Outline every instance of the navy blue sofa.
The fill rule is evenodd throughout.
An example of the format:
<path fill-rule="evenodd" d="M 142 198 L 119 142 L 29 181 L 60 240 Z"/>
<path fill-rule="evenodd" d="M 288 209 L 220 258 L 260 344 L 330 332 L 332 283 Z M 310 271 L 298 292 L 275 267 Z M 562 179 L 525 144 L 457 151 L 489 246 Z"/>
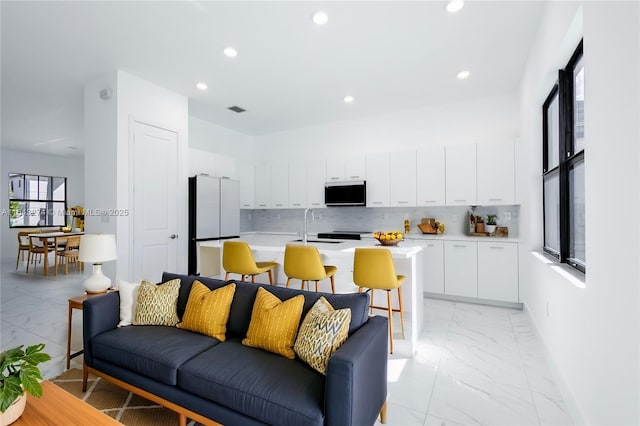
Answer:
<path fill-rule="evenodd" d="M 379 413 L 386 418 L 388 329 L 386 318 L 377 316 L 368 318 L 368 294 L 337 294 L 315 293 L 281 287 L 232 281 L 237 284 L 227 327 L 227 340 L 222 342 L 210 337 L 174 327 L 156 326 L 132 326 L 117 328 L 119 320 L 119 294 L 115 292 L 88 299 L 83 303 L 84 377 L 84 391 L 88 374 L 94 374 L 178 412 L 181 425 L 189 418 L 208 424 L 238 425 L 343 426 L 358 426 L 373 425 Z M 325 377 L 298 359 L 291 360 L 276 354 L 241 345 L 241 341 L 246 335 L 258 286 L 262 286 L 284 301 L 300 293 L 306 296 L 302 318 L 322 294 L 337 309 L 349 307 L 352 313 L 348 339 L 330 358 Z M 228 281 L 164 273 L 162 282 L 176 278 L 182 279 L 177 308 L 179 318 L 183 315 L 193 281 L 197 279 L 212 289 L 224 286 Z"/>

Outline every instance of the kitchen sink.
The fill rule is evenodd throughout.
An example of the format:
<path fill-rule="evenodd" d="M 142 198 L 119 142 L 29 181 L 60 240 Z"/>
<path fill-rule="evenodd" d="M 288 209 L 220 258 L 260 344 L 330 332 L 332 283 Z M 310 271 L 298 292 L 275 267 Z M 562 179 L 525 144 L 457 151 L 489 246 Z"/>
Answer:
<path fill-rule="evenodd" d="M 307 242 L 310 243 L 321 243 L 336 244 L 343 243 L 343 241 L 335 240 L 324 240 L 308 239 Z M 304 240 L 300 239 L 296 239 L 298 240 L 293 240 L 293 242 L 301 242 Z"/>

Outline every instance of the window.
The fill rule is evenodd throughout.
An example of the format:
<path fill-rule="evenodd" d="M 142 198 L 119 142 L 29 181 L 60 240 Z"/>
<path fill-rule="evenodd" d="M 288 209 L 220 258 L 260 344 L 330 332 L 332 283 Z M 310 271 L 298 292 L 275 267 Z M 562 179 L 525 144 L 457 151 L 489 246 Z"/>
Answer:
<path fill-rule="evenodd" d="M 15 173 L 10 173 L 8 181 L 9 186 L 8 190 L 10 207 L 9 216 L 9 227 L 53 227 L 66 225 L 66 178 L 23 174 Z"/>
<path fill-rule="evenodd" d="M 584 124 L 584 108 L 585 96 L 583 50 L 582 40 L 565 68 L 559 71 L 558 81 L 554 86 L 543 105 L 543 175 L 544 229 L 544 251 L 584 273 L 586 269 L 585 240 L 585 173 L 584 150 L 585 137 Z"/>

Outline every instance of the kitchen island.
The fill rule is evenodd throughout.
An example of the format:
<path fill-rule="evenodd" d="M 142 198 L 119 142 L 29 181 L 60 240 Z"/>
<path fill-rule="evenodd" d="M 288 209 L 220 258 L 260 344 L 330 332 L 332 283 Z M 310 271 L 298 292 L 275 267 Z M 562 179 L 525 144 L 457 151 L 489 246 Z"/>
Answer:
<path fill-rule="evenodd" d="M 411 356 L 415 353 L 417 339 L 422 327 L 423 317 L 423 295 L 422 248 L 406 240 L 395 247 L 388 247 L 393 257 L 397 275 L 406 275 L 407 278 L 402 287 L 403 305 L 405 313 L 405 340 L 401 340 L 399 316 L 394 317 L 394 352 Z M 320 239 L 310 234 L 308 244 L 318 248 L 324 264 L 337 266 L 338 270 L 335 276 L 336 293 L 358 292 L 358 288 L 353 282 L 353 260 L 355 249 L 359 247 L 381 247 L 377 241 L 371 238 L 365 238 L 361 240 L 328 240 Z M 303 244 L 297 234 L 247 233 L 238 238 L 229 241 L 239 240 L 247 242 L 251 247 L 256 261 L 276 261 L 279 265 L 274 271 L 274 284 L 283 286 L 288 281 L 283 269 L 285 245 L 290 244 Z M 224 277 L 224 271 L 221 267 L 223 241 L 210 241 L 200 243 L 200 265 L 205 276 L 207 270 L 221 271 L 219 276 Z M 377 306 L 386 306 L 386 296 L 382 290 L 374 293 L 374 301 Z M 320 281 L 319 292 L 330 292 L 329 280 Z M 397 292 L 392 292 L 392 303 L 397 307 Z M 266 275 L 257 277 L 258 282 L 268 282 Z M 300 280 L 293 280 L 291 286 L 299 288 Z M 376 310 L 373 314 L 386 315 L 383 310 Z M 207 267 L 210 262 L 217 263 L 213 268 Z M 232 274 L 231 278 L 240 278 Z"/>

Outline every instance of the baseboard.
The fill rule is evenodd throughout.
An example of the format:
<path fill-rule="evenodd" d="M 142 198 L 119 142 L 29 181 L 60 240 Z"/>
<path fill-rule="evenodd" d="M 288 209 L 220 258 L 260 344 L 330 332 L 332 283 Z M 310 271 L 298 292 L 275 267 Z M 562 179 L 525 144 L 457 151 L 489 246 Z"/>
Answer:
<path fill-rule="evenodd" d="M 475 304 L 508 308 L 517 309 L 523 310 L 523 303 L 507 302 L 499 301 L 469 297 L 461 296 L 448 295 L 437 293 L 423 292 L 423 297 L 436 299 Z"/>
<path fill-rule="evenodd" d="M 575 425 L 582 425 L 587 424 L 585 417 L 571 389 L 567 384 L 564 379 L 561 371 L 558 367 L 541 333 L 535 320 L 525 302 L 523 305 L 523 311 L 527 316 L 532 326 L 533 332 L 541 344 L 546 363 L 549 367 L 554 380 L 569 413 Z"/>

